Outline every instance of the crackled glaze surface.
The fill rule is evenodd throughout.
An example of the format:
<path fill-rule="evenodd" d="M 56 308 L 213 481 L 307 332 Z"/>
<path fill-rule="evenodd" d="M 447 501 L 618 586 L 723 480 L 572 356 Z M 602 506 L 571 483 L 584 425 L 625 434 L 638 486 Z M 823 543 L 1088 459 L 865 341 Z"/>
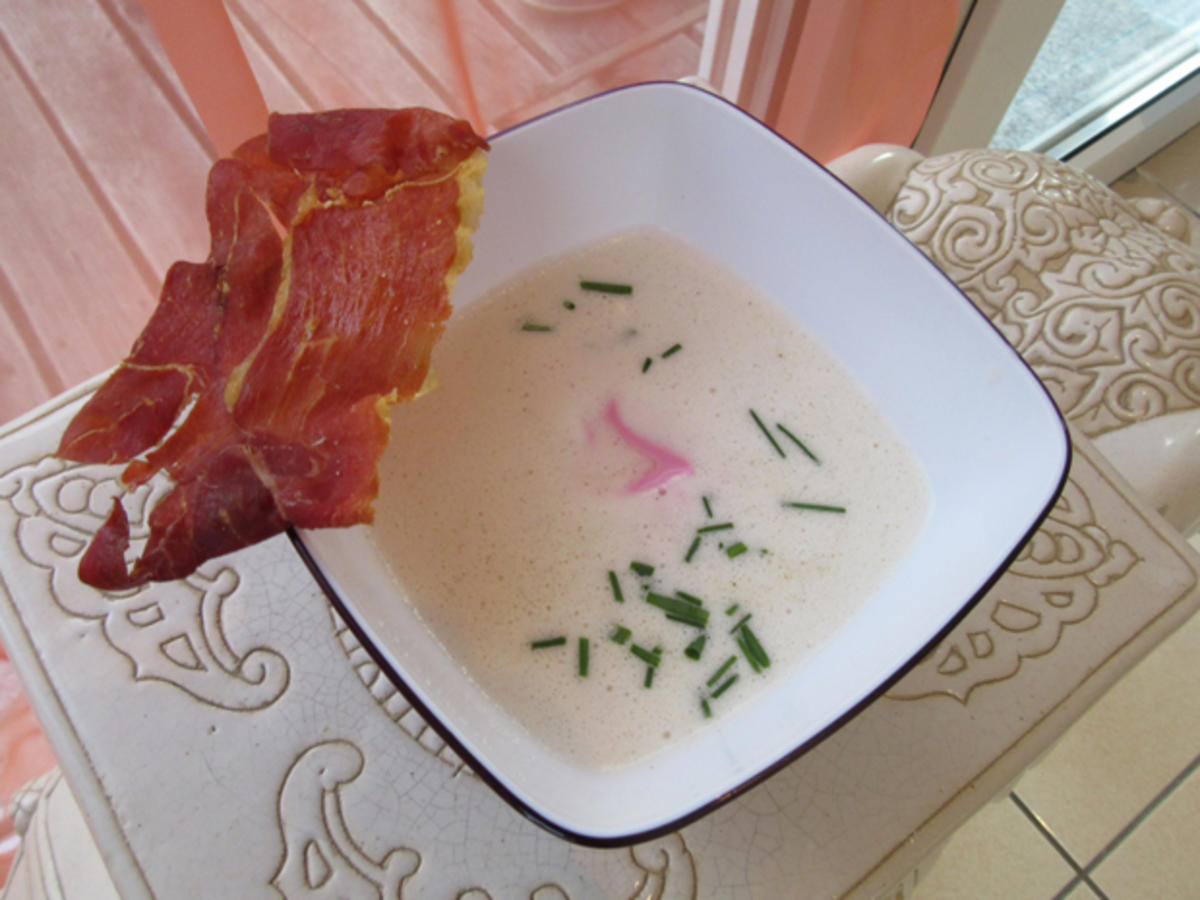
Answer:
<path fill-rule="evenodd" d="M 328 605 L 286 540 L 282 538 L 220 560 L 188 583 L 110 599 L 81 589 L 71 576 L 108 472 L 65 468 L 47 458 L 75 403 L 67 401 L 0 439 L 0 623 L 121 896 L 538 896 L 718 897 L 751 889 L 759 896 L 791 897 L 799 879 L 821 894 L 872 896 L 893 884 L 988 795 L 1012 778 L 1069 719 L 1196 604 L 1200 565 L 1169 529 L 1123 494 L 1121 481 L 1080 435 L 1065 497 L 1023 557 L 958 628 L 902 681 L 808 754 L 728 806 L 668 837 L 632 849 L 598 850 L 568 845 L 524 820 L 467 771 L 384 678 Z"/>

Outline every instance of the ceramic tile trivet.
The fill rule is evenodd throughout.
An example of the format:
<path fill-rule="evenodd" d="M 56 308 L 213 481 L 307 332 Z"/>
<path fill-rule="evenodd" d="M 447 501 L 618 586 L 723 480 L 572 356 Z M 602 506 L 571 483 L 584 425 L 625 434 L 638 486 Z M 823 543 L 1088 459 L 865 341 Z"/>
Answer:
<path fill-rule="evenodd" d="M 384 679 L 331 609 L 285 536 L 215 561 L 187 580 L 109 597 L 82 586 L 74 576 L 77 556 L 107 510 L 117 469 L 63 464 L 49 456 L 86 386 L 11 426 L 0 440 L 0 634 L 19 668 L 119 892 L 123 897 L 716 897 L 877 896 L 890 889 L 979 806 L 1011 780 L 1112 682 L 1197 607 L 1200 561 L 1174 530 L 1132 497 L 1123 481 L 1078 432 L 1068 486 L 1045 524 L 1008 572 L 949 636 L 888 693 L 801 759 L 747 794 L 676 834 L 630 849 L 596 850 L 565 843 L 523 819 L 471 774 Z"/>

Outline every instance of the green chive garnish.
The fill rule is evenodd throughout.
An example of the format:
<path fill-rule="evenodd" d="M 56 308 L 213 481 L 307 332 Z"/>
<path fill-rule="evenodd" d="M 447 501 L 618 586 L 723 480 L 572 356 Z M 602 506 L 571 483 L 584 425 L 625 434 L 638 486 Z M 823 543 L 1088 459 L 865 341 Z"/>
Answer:
<path fill-rule="evenodd" d="M 531 642 L 531 649 L 536 650 L 565 645 L 567 641 L 566 636 L 557 636 L 552 638 L 544 639 Z"/>
<path fill-rule="evenodd" d="M 677 590 L 674 595 L 684 600 L 697 606 L 703 606 L 703 601 L 699 598 L 683 591 Z"/>
<path fill-rule="evenodd" d="M 581 677 L 587 677 L 589 667 L 590 643 L 588 637 L 580 637 L 578 640 L 578 672 Z"/>
<path fill-rule="evenodd" d="M 521 325 L 521 330 L 525 332 L 550 332 L 554 329 L 549 325 L 541 324 L 530 321 L 526 321 Z"/>
<path fill-rule="evenodd" d="M 661 354 L 661 358 L 668 358 L 678 352 L 682 349 L 682 344 L 676 343 Z"/>
<path fill-rule="evenodd" d="M 725 609 L 725 615 L 731 616 L 735 614 L 740 608 L 740 604 L 734 603 Z"/>
<path fill-rule="evenodd" d="M 732 559 L 746 552 L 748 548 L 743 542 L 737 542 L 726 549 L 726 555 L 731 559 Z"/>
<path fill-rule="evenodd" d="M 736 672 L 717 687 L 713 691 L 711 695 L 711 699 L 716 699 L 722 694 L 738 680 L 739 676 Z"/>
<path fill-rule="evenodd" d="M 753 632 L 748 626 L 744 626 L 738 631 L 737 643 L 743 654 L 756 673 L 770 666 L 770 659 Z"/>
<path fill-rule="evenodd" d="M 708 518 L 713 518 L 713 513 L 709 496 L 703 496 L 702 501 L 706 514 Z"/>
<path fill-rule="evenodd" d="M 652 651 L 645 648 L 637 644 L 630 644 L 630 652 L 637 657 L 651 666 L 657 666 L 661 660 L 661 648 L 657 647 Z"/>
<path fill-rule="evenodd" d="M 684 558 L 684 561 L 690 563 L 695 554 L 698 550 L 701 544 L 701 539 L 698 535 L 692 542 Z"/>
<path fill-rule="evenodd" d="M 642 373 L 646 373 L 651 366 L 653 362 L 652 358 L 646 357 L 643 362 L 641 369 Z"/>
<path fill-rule="evenodd" d="M 561 303 L 567 310 L 572 311 L 576 309 L 576 304 L 572 300 L 566 299 Z"/>
<path fill-rule="evenodd" d="M 708 526 L 704 526 L 697 529 L 697 534 L 701 534 L 732 529 L 735 525 L 731 522 L 727 522 Z"/>
<path fill-rule="evenodd" d="M 841 506 L 803 502 L 783 501 L 783 506 L 789 508 L 835 513 L 846 513 L 846 508 Z"/>
<path fill-rule="evenodd" d="M 644 577 L 648 577 L 652 575 L 654 571 L 654 567 L 648 564 L 636 561 L 632 561 L 630 565 L 631 570 L 637 574 Z"/>
<path fill-rule="evenodd" d="M 739 619 L 735 625 L 730 628 L 730 633 L 737 632 L 751 618 L 752 614 L 750 613 L 746 613 Z M 727 611 L 727 615 L 732 613 Z"/>
<path fill-rule="evenodd" d="M 780 457 L 786 458 L 786 454 L 782 448 L 754 410 L 750 408 L 749 413 L 755 422 Z"/>
<path fill-rule="evenodd" d="M 795 435 L 782 424 L 777 423 L 777 428 L 786 436 L 798 446 L 800 450 L 815 463 L 819 465 L 820 461 L 810 449 Z"/>
<path fill-rule="evenodd" d="M 705 718 L 711 718 L 712 716 L 711 708 L 707 699 L 703 698 L 701 700 L 701 706 L 702 712 Z"/>
<path fill-rule="evenodd" d="M 690 659 L 696 661 L 700 660 L 702 654 L 707 640 L 707 635 L 702 633 L 690 643 L 687 646 L 684 651 L 685 655 Z"/>
<path fill-rule="evenodd" d="M 736 655 L 731 655 L 714 673 L 706 682 L 707 687 L 711 687 L 721 679 L 728 670 L 736 661 Z"/>
<path fill-rule="evenodd" d="M 656 669 L 654 665 L 647 666 L 647 667 L 644 679 L 643 686 L 644 688 L 649 689 L 652 685 Z"/>
<path fill-rule="evenodd" d="M 623 593 L 621 589 L 618 577 L 614 571 L 608 570 L 608 576 L 613 595 L 616 602 L 624 602 Z"/>
<path fill-rule="evenodd" d="M 709 614 L 708 610 L 702 608 L 689 601 L 674 597 L 667 596 L 651 592 L 646 595 L 646 602 L 664 611 L 668 619 L 701 628 L 707 625 Z"/>
<path fill-rule="evenodd" d="M 616 625 L 609 636 L 609 640 L 620 645 L 624 645 L 629 639 L 632 633 L 630 629 L 624 626 Z"/>
<path fill-rule="evenodd" d="M 588 280 L 580 280 L 579 284 L 580 290 L 626 295 L 632 294 L 633 290 L 632 285 L 621 283 L 608 282 Z"/>

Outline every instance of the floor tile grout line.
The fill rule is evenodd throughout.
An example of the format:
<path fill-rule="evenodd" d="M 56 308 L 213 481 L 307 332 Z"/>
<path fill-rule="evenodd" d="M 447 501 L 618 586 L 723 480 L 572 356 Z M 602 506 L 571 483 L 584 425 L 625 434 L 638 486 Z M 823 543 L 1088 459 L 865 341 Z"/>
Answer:
<path fill-rule="evenodd" d="M 597 54 L 576 66 L 564 70 L 544 85 L 542 94 L 537 98 L 524 102 L 503 111 L 493 118 L 503 127 L 510 127 L 528 117 L 530 109 L 537 111 L 546 100 L 567 89 L 576 83 L 626 59 L 684 32 L 698 21 L 703 21 L 707 11 L 698 7 L 679 14 L 649 29 L 640 36 Z"/>
<path fill-rule="evenodd" d="M 109 195 L 101 185 L 87 163 L 85 155 L 71 134 L 62 116 L 57 113 L 24 60 L 8 37 L 4 29 L 0 26 L 0 57 L 6 58 L 29 98 L 82 184 L 118 243 L 125 252 L 133 269 L 143 281 L 151 296 L 158 296 L 161 283 L 152 263 L 137 240 L 136 236 Z"/>
<path fill-rule="evenodd" d="M 1058 839 L 1042 818 L 1023 801 L 1015 791 L 1010 791 L 1009 797 L 1027 819 L 1067 863 L 1074 872 L 1074 876 L 1056 897 L 1063 897 L 1081 882 L 1086 884 L 1103 900 L 1109 900 L 1090 877 L 1085 869 Z"/>
<path fill-rule="evenodd" d="M 311 112 L 323 108 L 321 100 L 270 37 L 269 33 L 245 8 L 242 3 L 235 0 L 225 0 L 232 21 L 241 25 L 247 35 L 275 68 L 286 83 L 308 107 Z"/>
<path fill-rule="evenodd" d="M 165 101 L 174 111 L 184 127 L 195 140 L 205 155 L 214 160 L 216 156 L 215 147 L 189 98 L 182 94 L 170 75 L 161 68 L 151 49 L 147 47 L 134 24 L 123 15 L 112 0 L 99 0 L 98 4 L 143 70 L 158 89 Z"/>
<path fill-rule="evenodd" d="M 446 83 L 403 41 L 400 35 L 386 18 L 379 13 L 367 0 L 351 0 L 359 13 L 415 72 L 418 76 L 438 97 L 440 102 L 448 109 L 453 110 L 459 108 L 460 103 L 453 86 Z"/>
<path fill-rule="evenodd" d="M 481 6 L 510 33 L 513 37 L 542 67 L 552 78 L 564 69 L 564 65 L 543 47 L 541 42 L 517 22 L 510 13 L 493 0 L 481 0 Z"/>
<path fill-rule="evenodd" d="M 1084 867 L 1085 878 L 1109 857 L 1132 833 L 1160 808 L 1165 801 L 1185 782 L 1200 769 L 1200 754 L 1198 754 L 1155 795 L 1138 814 L 1117 833 Z"/>
<path fill-rule="evenodd" d="M 54 363 L 53 355 L 42 338 L 21 301 L 19 293 L 8 276 L 2 264 L 0 264 L 0 312 L 6 315 L 18 335 L 25 343 L 25 348 L 44 387 L 52 397 L 67 389 L 66 381 Z"/>

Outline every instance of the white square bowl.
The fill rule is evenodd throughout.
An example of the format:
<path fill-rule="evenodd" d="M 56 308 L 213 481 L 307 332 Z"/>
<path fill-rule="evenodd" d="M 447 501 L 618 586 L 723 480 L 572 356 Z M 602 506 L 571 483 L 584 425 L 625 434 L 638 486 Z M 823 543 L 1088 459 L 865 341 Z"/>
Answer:
<path fill-rule="evenodd" d="M 450 658 L 403 598 L 367 527 L 301 533 L 297 545 L 345 618 L 386 673 L 480 777 L 530 818 L 568 839 L 603 847 L 631 843 L 680 827 L 794 759 L 879 694 L 959 619 L 1000 574 L 1048 511 L 1062 487 L 1070 457 L 1065 425 L 1044 389 L 1012 348 L 951 282 L 856 195 L 802 153 L 735 107 L 701 90 L 677 84 L 649 84 L 607 93 L 513 128 L 492 140 L 484 214 L 473 261 L 458 285 L 454 305 L 462 310 L 493 286 L 539 262 L 619 231 L 656 225 L 714 258 L 783 306 L 849 370 L 914 452 L 928 479 L 932 505 L 926 527 L 886 582 L 817 653 L 777 679 L 769 692 L 683 743 L 621 769 L 597 771 L 566 762 L 532 741 Z"/>

